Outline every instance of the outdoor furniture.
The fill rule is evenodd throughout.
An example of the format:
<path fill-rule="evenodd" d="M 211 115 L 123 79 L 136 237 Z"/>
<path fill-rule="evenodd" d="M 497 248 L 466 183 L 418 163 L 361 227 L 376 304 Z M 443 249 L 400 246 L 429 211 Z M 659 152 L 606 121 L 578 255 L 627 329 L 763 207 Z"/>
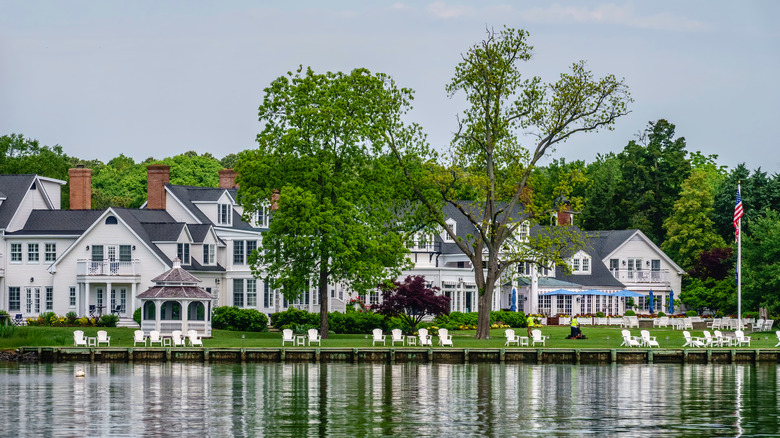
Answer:
<path fill-rule="evenodd" d="M 174 330 L 171 334 L 172 343 L 174 347 L 178 347 L 179 346 L 184 347 L 185 343 L 182 335 L 182 331 L 178 330 Z"/>
<path fill-rule="evenodd" d="M 381 342 L 383 346 L 384 344 L 385 346 L 386 339 L 386 335 L 383 334 L 381 329 L 377 328 L 378 329 L 373 329 L 372 334 L 372 346 L 375 346 L 377 342 Z"/>
<path fill-rule="evenodd" d="M 696 339 L 704 343 L 705 347 L 711 347 L 715 345 L 715 340 L 713 336 L 707 330 L 703 330 L 703 338 L 699 338 L 697 337 Z"/>
<path fill-rule="evenodd" d="M 428 330 L 423 328 L 424 329 L 419 329 L 418 334 L 420 342 L 419 341 L 420 346 L 432 346 L 432 339 L 431 335 L 428 334 Z"/>
<path fill-rule="evenodd" d="M 714 330 L 722 328 L 721 327 L 722 318 L 714 318 L 711 322 L 707 324 L 707 327 Z"/>
<path fill-rule="evenodd" d="M 105 330 L 99 330 L 97 333 L 97 346 L 99 346 L 102 344 L 106 344 L 106 346 L 110 346 L 110 338 Z"/>
<path fill-rule="evenodd" d="M 542 334 L 541 330 L 537 329 L 533 329 L 531 333 L 532 337 L 531 342 L 532 340 L 532 346 L 534 346 L 538 343 L 540 343 L 544 346 L 546 346 L 546 337 L 542 335 Z"/>
<path fill-rule="evenodd" d="M 312 343 L 318 343 L 321 347 L 321 337 L 319 331 L 313 328 L 308 330 L 308 342 L 310 347 Z"/>
<path fill-rule="evenodd" d="M 298 346 L 305 346 L 307 337 L 309 337 L 306 335 L 295 335 L 295 345 Z"/>
<path fill-rule="evenodd" d="M 16 314 L 14 319 L 13 322 L 15 326 L 20 326 L 24 325 L 24 320 L 22 314 Z"/>
<path fill-rule="evenodd" d="M 90 317 L 95 317 L 96 306 L 94 305 L 89 305 L 89 313 Z"/>
<path fill-rule="evenodd" d="M 519 346 L 520 342 L 519 337 L 515 335 L 515 333 L 513 329 L 506 329 L 505 332 L 506 339 L 505 346 L 507 346 L 513 343 Z"/>
<path fill-rule="evenodd" d="M 147 338 L 142 330 L 135 330 L 134 333 L 134 346 L 138 344 L 138 343 L 142 343 L 145 347 L 147 344 Z"/>
<path fill-rule="evenodd" d="M 87 337 L 87 343 L 88 347 L 96 347 L 97 345 L 97 337 Z"/>
<path fill-rule="evenodd" d="M 417 344 L 417 337 L 415 336 L 406 336 L 406 344 L 409 346 L 416 346 Z"/>
<path fill-rule="evenodd" d="M 438 334 L 439 340 L 438 344 L 441 346 L 447 346 L 445 345 L 453 346 L 452 340 L 452 336 L 450 335 L 449 334 L 447 329 L 439 329 Z"/>
<path fill-rule="evenodd" d="M 749 348 L 751 340 L 750 336 L 745 336 L 743 331 L 741 330 L 736 330 L 735 333 L 736 342 L 737 346 L 747 345 Z"/>
<path fill-rule="evenodd" d="M 685 341 L 684 345 L 682 346 L 683 348 L 688 347 L 705 347 L 704 343 L 698 340 L 693 338 L 690 333 L 691 332 L 684 331 L 683 334 Z"/>
<path fill-rule="evenodd" d="M 776 335 L 778 339 L 778 343 L 774 346 L 776 347 L 780 346 L 780 331 L 776 331 Z"/>
<path fill-rule="evenodd" d="M 720 330 L 714 330 L 713 333 L 713 343 L 717 344 L 720 346 L 727 346 L 731 345 L 732 341 L 732 339 L 725 336 L 724 336 Z"/>
<path fill-rule="evenodd" d="M 621 346 L 630 347 L 639 347 L 641 346 L 640 342 L 638 338 L 631 335 L 630 331 L 626 329 L 621 331 L 623 340 Z"/>
<path fill-rule="evenodd" d="M 81 330 L 75 330 L 73 334 L 74 334 L 74 346 L 82 346 L 86 347 L 87 345 L 87 340 L 84 335 L 84 332 Z"/>
<path fill-rule="evenodd" d="M 203 347 L 203 344 L 201 339 L 197 331 L 195 330 L 188 330 L 188 339 L 191 347 L 198 346 Z"/>
<path fill-rule="evenodd" d="M 150 347 L 157 343 L 162 347 L 163 345 L 162 339 L 161 335 L 159 331 L 153 330 L 154 331 L 150 331 L 149 339 L 149 343 Z"/>
<path fill-rule="evenodd" d="M 655 336 L 650 336 L 650 334 L 648 330 L 641 330 L 640 334 L 641 336 L 643 346 L 651 348 L 654 346 L 660 348 L 660 346 L 658 342 L 657 341 Z"/>
<path fill-rule="evenodd" d="M 118 316 L 121 312 L 122 314 L 122 306 L 120 305 L 116 305 L 112 311 L 112 313 Z"/>
<path fill-rule="evenodd" d="M 295 340 L 292 329 L 283 329 L 282 332 L 282 343 L 283 347 L 287 341 L 293 345 L 295 345 Z"/>
<path fill-rule="evenodd" d="M 685 317 L 687 318 L 683 318 L 683 324 L 682 329 L 685 330 L 693 330 L 693 319 L 691 318 Z"/>
<path fill-rule="evenodd" d="M 653 326 L 656 327 L 668 327 L 669 323 L 669 318 L 664 316 L 664 317 L 657 318 L 653 320 Z"/>
<path fill-rule="evenodd" d="M 402 330 L 398 329 L 392 329 L 391 332 L 391 345 L 394 346 L 396 342 L 400 342 L 402 346 L 403 344 L 404 346 L 404 338 Z"/>

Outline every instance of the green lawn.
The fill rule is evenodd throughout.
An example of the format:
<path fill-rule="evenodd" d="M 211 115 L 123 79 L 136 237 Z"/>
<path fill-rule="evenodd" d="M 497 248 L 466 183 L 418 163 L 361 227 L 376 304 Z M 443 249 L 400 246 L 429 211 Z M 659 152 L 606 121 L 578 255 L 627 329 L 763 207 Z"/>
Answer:
<path fill-rule="evenodd" d="M 14 349 L 24 346 L 73 346 L 73 327 L 15 327 L 11 329 L 0 328 L 0 349 Z M 569 327 L 561 327 L 546 327 L 542 329 L 543 334 L 549 336 L 546 347 L 551 348 L 619 348 L 622 341 L 620 327 L 582 326 L 582 332 L 589 339 L 581 340 L 565 340 L 570 331 Z M 213 330 L 213 338 L 203 340 L 205 348 L 246 348 L 281 347 L 281 333 L 234 332 L 221 330 Z M 504 348 L 504 329 L 493 329 L 489 340 L 475 340 L 475 331 L 452 331 L 453 343 L 455 348 Z M 331 335 L 331 337 L 322 341 L 322 347 L 359 348 L 371 347 L 371 335 Z M 684 342 L 682 331 L 667 329 L 651 329 L 651 335 L 656 336 L 662 348 L 680 348 Z M 132 347 L 133 328 L 106 328 L 111 339 L 111 346 Z M 752 337 L 751 348 L 772 348 L 777 342 L 774 332 L 746 333 Z M 99 328 L 84 328 L 85 336 L 95 336 Z M 703 335 L 701 331 L 695 330 L 691 332 L 694 337 Z M 516 329 L 517 334 L 526 335 L 525 329 Z M 633 329 L 631 334 L 638 336 L 639 330 Z M 390 337 L 388 333 L 387 347 L 391 346 Z M 434 348 L 441 348 L 436 345 L 437 339 L 433 338 Z"/>

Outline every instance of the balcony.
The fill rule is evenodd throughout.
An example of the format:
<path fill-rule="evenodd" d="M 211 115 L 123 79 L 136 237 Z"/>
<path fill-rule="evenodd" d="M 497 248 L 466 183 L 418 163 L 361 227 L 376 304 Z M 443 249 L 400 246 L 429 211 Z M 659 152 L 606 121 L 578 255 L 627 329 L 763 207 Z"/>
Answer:
<path fill-rule="evenodd" d="M 661 284 L 668 285 L 671 281 L 671 274 L 669 270 L 639 270 L 617 269 L 611 269 L 613 276 L 621 282 L 625 284 Z"/>
<path fill-rule="evenodd" d="M 131 261 L 95 261 L 82 259 L 77 261 L 77 276 L 86 277 L 111 276 L 127 277 L 140 275 L 140 261 L 136 259 Z"/>

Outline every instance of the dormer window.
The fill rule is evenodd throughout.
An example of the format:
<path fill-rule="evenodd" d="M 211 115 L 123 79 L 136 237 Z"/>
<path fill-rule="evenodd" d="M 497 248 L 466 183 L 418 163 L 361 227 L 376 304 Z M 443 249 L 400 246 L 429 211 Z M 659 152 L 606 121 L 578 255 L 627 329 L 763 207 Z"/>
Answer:
<path fill-rule="evenodd" d="M 517 232 L 520 240 L 526 240 L 529 236 L 529 225 L 528 221 L 523 221 L 520 225 Z"/>
<path fill-rule="evenodd" d="M 177 243 L 177 256 L 180 260 L 182 265 L 190 265 L 190 243 Z"/>
<path fill-rule="evenodd" d="M 457 235 L 457 224 L 455 220 L 451 218 L 445 222 L 448 229 L 449 228 L 452 232 L 452 234 Z M 450 234 L 445 231 L 442 233 L 442 237 L 443 241 L 448 242 L 454 242 L 454 240 Z"/>
<path fill-rule="evenodd" d="M 591 274 L 591 258 L 586 252 L 580 251 L 572 257 L 571 262 L 572 273 L 576 275 Z"/>
<path fill-rule="evenodd" d="M 218 225 L 232 225 L 232 207 L 230 204 L 222 203 L 218 205 Z"/>
<path fill-rule="evenodd" d="M 254 212 L 253 217 L 254 221 L 254 225 L 257 227 L 268 228 L 269 226 L 270 217 L 269 213 L 270 213 L 268 205 L 263 205 L 259 207 L 258 206 L 258 210 Z"/>

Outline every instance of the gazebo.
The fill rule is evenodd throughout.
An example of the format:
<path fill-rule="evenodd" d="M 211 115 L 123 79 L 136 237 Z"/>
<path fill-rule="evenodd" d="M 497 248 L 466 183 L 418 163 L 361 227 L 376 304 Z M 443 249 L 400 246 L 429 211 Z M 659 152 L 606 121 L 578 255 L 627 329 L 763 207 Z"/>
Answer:
<path fill-rule="evenodd" d="M 214 297 L 208 292 L 196 284 L 200 282 L 198 278 L 181 268 L 180 261 L 177 257 L 173 262 L 173 268 L 153 279 L 156 285 L 136 296 L 141 300 L 142 308 L 142 317 L 141 328 L 147 336 L 153 329 L 163 334 L 169 334 L 177 329 L 186 334 L 188 330 L 196 330 L 200 336 L 211 337 L 211 305 Z"/>

